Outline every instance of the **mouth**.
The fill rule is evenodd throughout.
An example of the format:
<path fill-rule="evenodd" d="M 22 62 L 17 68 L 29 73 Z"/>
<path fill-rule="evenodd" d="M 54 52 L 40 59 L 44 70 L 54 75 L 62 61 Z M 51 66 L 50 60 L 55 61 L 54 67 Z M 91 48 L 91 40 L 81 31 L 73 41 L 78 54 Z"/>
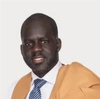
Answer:
<path fill-rule="evenodd" d="M 31 60 L 36 64 L 39 64 L 43 62 L 44 61 L 44 57 L 36 57 Z"/>

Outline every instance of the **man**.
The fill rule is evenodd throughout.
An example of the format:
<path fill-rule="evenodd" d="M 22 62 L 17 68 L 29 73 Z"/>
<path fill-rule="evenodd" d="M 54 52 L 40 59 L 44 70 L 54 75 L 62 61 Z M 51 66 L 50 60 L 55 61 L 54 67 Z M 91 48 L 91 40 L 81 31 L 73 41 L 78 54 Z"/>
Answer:
<path fill-rule="evenodd" d="M 58 32 L 56 22 L 50 17 L 44 14 L 40 13 L 36 13 L 27 18 L 23 24 L 21 30 L 21 38 L 22 40 L 21 51 L 23 58 L 26 63 L 32 70 L 32 72 L 26 75 L 19 80 L 14 87 L 14 89 L 12 90 L 10 98 L 13 99 L 100 99 L 100 79 L 91 71 L 85 67 L 80 64 L 81 63 L 74 62 L 71 64 L 66 65 L 62 64 L 59 60 L 59 54 L 58 54 L 61 48 L 61 41 L 59 37 L 58 36 Z M 35 82 L 38 78 L 38 81 L 36 82 L 42 83 L 39 81 L 43 81 L 44 85 L 41 85 L 41 88 L 36 88 Z"/>

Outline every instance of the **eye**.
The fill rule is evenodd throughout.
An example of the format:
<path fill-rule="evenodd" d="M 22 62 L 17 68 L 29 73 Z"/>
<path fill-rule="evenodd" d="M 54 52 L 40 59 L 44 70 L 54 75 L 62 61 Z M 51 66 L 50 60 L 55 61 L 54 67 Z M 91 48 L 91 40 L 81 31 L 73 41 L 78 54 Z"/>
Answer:
<path fill-rule="evenodd" d="M 27 46 L 31 46 L 34 45 L 30 42 L 26 42 L 25 45 Z"/>
<path fill-rule="evenodd" d="M 47 40 L 41 40 L 41 44 L 46 44 L 50 41 Z"/>

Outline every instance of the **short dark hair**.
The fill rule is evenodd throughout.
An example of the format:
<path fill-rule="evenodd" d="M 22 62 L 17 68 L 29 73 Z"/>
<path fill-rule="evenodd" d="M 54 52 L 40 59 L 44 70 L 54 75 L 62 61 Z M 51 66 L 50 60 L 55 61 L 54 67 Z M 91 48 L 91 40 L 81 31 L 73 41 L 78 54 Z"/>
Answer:
<path fill-rule="evenodd" d="M 56 38 L 58 37 L 58 30 L 57 25 L 54 19 L 45 14 L 41 13 L 37 13 L 33 14 L 30 16 L 23 22 L 21 30 L 22 32 L 23 27 L 26 22 L 30 20 L 31 21 L 38 21 L 36 20 L 40 21 L 38 20 L 42 21 L 45 21 L 49 23 L 52 29 L 53 33 Z M 22 34 L 21 32 L 21 36 L 22 38 Z"/>

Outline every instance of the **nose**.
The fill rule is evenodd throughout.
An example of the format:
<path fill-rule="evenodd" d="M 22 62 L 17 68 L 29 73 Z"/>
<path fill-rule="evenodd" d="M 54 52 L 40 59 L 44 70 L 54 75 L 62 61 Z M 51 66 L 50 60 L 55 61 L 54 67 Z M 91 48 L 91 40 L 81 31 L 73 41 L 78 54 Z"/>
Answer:
<path fill-rule="evenodd" d="M 32 52 L 38 52 L 42 51 L 42 47 L 41 44 L 37 43 L 34 43 L 34 44 L 32 48 Z"/>

